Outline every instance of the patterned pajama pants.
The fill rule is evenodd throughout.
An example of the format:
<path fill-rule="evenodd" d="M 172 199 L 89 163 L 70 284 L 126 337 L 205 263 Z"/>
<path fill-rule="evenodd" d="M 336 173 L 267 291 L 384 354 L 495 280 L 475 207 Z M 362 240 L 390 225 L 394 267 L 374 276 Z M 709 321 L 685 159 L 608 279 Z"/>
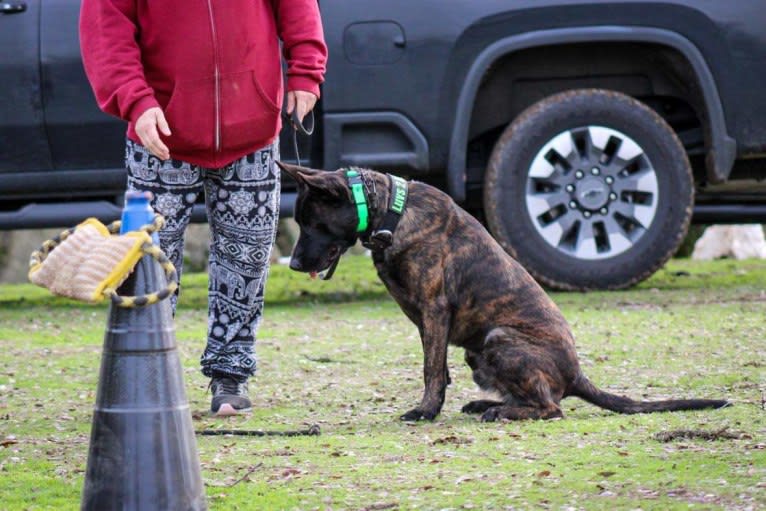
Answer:
<path fill-rule="evenodd" d="M 207 345 L 201 357 L 202 373 L 210 378 L 215 372 L 231 375 L 241 380 L 254 374 L 256 367 L 254 348 L 255 337 L 262 318 L 264 289 L 279 215 L 280 185 L 279 174 L 274 161 L 279 158 L 278 141 L 219 169 L 208 169 L 177 160 L 160 161 L 140 144 L 127 140 L 126 161 L 129 190 L 151 191 L 154 197 L 152 205 L 167 221 L 159 235 L 161 247 L 175 265 L 180 277 L 183 263 L 184 232 L 191 218 L 192 208 L 199 194 L 204 191 L 210 234 L 208 321 Z M 174 312 L 177 296 L 171 298 Z"/>

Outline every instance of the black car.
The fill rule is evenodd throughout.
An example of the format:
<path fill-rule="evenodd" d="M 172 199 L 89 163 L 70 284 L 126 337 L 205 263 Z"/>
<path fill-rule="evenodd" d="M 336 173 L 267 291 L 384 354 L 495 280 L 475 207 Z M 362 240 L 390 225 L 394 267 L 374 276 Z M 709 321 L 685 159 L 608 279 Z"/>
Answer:
<path fill-rule="evenodd" d="M 542 283 L 564 289 L 620 288 L 634 284 L 657 270 L 676 250 L 691 222 L 763 221 L 766 216 L 766 100 L 762 87 L 766 78 L 766 10 L 760 0 L 730 2 L 664 1 L 483 0 L 446 2 L 434 0 L 322 0 L 321 7 L 330 57 L 314 138 L 300 140 L 300 155 L 307 165 L 331 169 L 349 165 L 373 167 L 437 185 L 484 222 L 499 242 Z M 81 66 L 77 34 L 78 0 L 8 0 L 0 3 L 0 70 L 4 87 L 0 109 L 0 229 L 71 225 L 86 217 L 117 218 L 125 184 L 122 156 L 125 125 L 99 112 Z M 283 131 L 283 158 L 295 161 L 289 129 Z M 282 210 L 289 215 L 294 197 L 287 185 Z"/>

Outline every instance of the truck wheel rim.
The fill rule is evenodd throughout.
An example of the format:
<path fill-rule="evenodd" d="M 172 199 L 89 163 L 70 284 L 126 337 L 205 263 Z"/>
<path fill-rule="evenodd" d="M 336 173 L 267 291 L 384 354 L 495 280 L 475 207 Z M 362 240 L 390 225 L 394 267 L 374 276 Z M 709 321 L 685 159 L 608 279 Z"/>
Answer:
<path fill-rule="evenodd" d="M 656 171 L 642 148 L 630 137 L 616 130 L 601 126 L 584 126 L 561 132 L 543 146 L 533 160 L 528 171 L 526 190 L 526 208 L 534 227 L 547 244 L 568 256 L 586 260 L 603 259 L 616 256 L 632 248 L 647 231 L 654 221 L 659 197 Z"/>

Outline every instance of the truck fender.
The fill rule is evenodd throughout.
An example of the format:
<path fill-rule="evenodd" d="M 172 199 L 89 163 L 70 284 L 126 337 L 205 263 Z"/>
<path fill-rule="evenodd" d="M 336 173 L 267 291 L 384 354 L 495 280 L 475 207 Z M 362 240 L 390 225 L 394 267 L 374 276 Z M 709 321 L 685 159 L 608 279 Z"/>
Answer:
<path fill-rule="evenodd" d="M 673 31 L 649 27 L 604 25 L 599 26 L 556 29 L 527 32 L 498 40 L 486 47 L 473 62 L 462 85 L 457 102 L 455 120 L 450 138 L 450 147 L 447 165 L 447 180 L 449 193 L 458 203 L 466 199 L 466 158 L 468 130 L 473 106 L 481 80 L 493 63 L 512 52 L 542 46 L 571 43 L 592 42 L 641 42 L 661 44 L 679 51 L 690 63 L 700 83 L 710 125 L 711 145 L 707 157 L 707 178 L 714 183 L 720 183 L 728 179 L 736 154 L 736 141 L 728 135 L 721 100 L 711 71 L 699 49 L 687 38 Z"/>

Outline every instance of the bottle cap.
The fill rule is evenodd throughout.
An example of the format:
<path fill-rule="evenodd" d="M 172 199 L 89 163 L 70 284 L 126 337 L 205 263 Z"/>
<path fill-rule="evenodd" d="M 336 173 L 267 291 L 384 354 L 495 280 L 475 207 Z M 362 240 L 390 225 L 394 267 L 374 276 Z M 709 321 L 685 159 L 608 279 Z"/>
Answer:
<path fill-rule="evenodd" d="M 125 201 L 144 200 L 150 201 L 153 197 L 152 192 L 148 191 L 127 191 L 125 194 Z"/>

